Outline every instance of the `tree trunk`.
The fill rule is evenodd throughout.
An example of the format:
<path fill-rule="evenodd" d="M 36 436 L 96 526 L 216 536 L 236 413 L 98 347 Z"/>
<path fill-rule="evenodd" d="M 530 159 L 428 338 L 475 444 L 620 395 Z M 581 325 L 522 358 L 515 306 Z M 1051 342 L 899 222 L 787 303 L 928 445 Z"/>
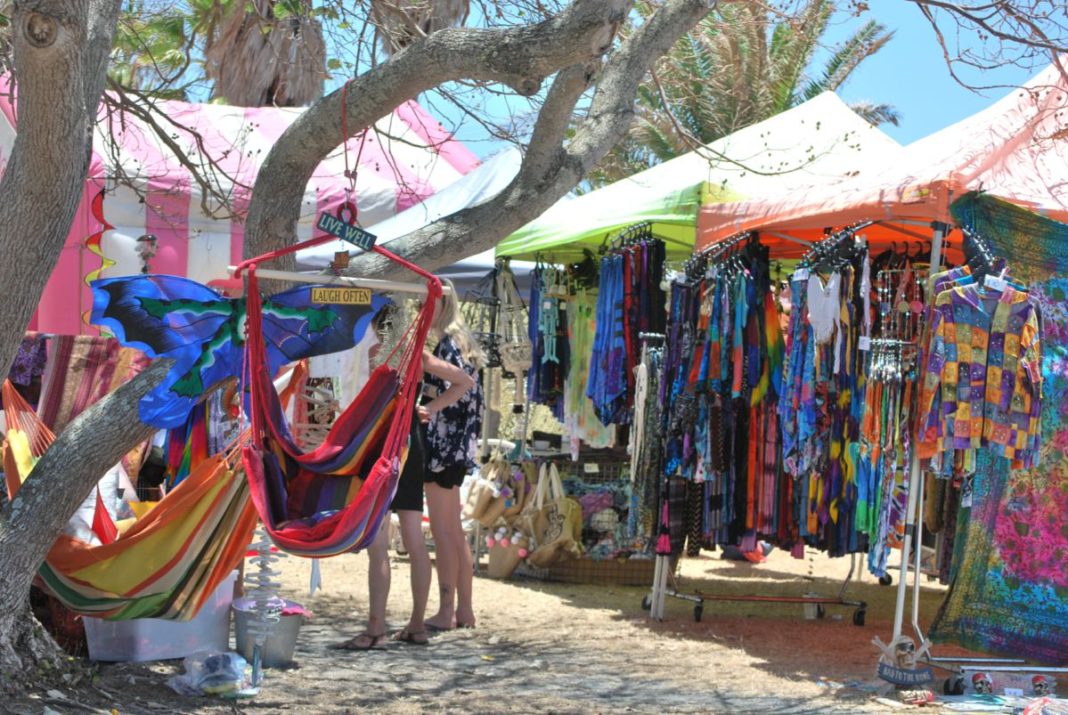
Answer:
<path fill-rule="evenodd" d="M 120 0 L 31 0 L 15 3 L 11 26 L 17 93 L 17 133 L 9 162 L 0 182 L 0 255 L 0 283 L 5 289 L 4 310 L 0 312 L 0 374 L 7 374 L 23 334 L 64 245 L 83 189 L 91 154 L 91 134 L 121 4 Z M 0 509 L 0 684 L 14 688 L 34 682 L 19 676 L 41 659 L 57 658 L 56 646 L 28 611 L 28 592 L 34 573 L 58 533 L 100 475 L 143 437 L 145 431 L 128 427 L 137 422 L 135 413 L 119 409 L 109 416 L 98 410 L 95 419 L 113 417 L 131 420 L 104 431 L 90 421 L 78 422 L 86 427 L 60 438 L 67 446 L 50 454 L 27 482 L 23 493 Z M 127 395 L 162 378 L 157 370 L 134 383 Z"/>
<path fill-rule="evenodd" d="M 30 670 L 59 669 L 63 663 L 64 653 L 32 614 L 26 594 L 6 579 L 0 585 L 0 602 L 12 601 L 20 604 L 14 611 L 0 615 L 0 692 L 15 694 L 29 685 L 25 676 Z"/>
<path fill-rule="evenodd" d="M 611 49 L 616 28 L 633 6 L 632 0 L 575 0 L 571 7 L 546 22 L 503 30 L 444 30 L 416 43 L 353 81 L 345 98 L 350 137 L 385 113 L 423 91 L 449 80 L 468 80 L 503 83 L 521 94 L 535 94 L 546 76 L 557 74 L 540 113 L 517 178 L 489 202 L 444 218 L 412 234 L 389 242 L 389 249 L 431 271 L 492 247 L 507 235 L 537 217 L 580 182 L 585 174 L 624 136 L 633 117 L 635 96 L 640 82 L 654 62 L 709 11 L 709 0 L 668 0 L 617 48 Z M 312 106 L 287 129 L 268 154 L 257 176 L 248 212 L 246 255 L 258 255 L 293 243 L 304 189 L 318 163 L 341 142 L 341 92 L 335 92 Z M 376 254 L 359 256 L 348 274 L 397 278 L 405 271 Z M 586 116 L 567 140 L 576 103 L 598 76 L 597 89 Z M 283 258 L 280 267 L 292 266 Z"/>
<path fill-rule="evenodd" d="M 101 476 L 131 449 L 154 433 L 155 429 L 141 424 L 137 414 L 139 399 L 162 380 L 173 361 L 162 359 L 156 361 L 144 372 L 82 413 L 62 432 L 30 473 L 15 498 L 0 508 L 0 572 L 3 576 L 0 586 L 0 682 L 19 683 L 18 674 L 36 665 L 37 659 L 57 657 L 58 652 L 51 639 L 38 633 L 40 627 L 27 609 L 29 589 L 35 574 L 55 539 Z"/>
<path fill-rule="evenodd" d="M 0 183 L 0 256 L 0 285 L 5 288 L 4 307 L 0 314 L 0 374 L 6 375 L 47 281 L 65 243 L 83 189 L 91 155 L 91 131 L 103 85 L 121 0 L 31 0 L 15 4 L 11 27 L 17 85 L 17 132 L 10 159 Z"/>

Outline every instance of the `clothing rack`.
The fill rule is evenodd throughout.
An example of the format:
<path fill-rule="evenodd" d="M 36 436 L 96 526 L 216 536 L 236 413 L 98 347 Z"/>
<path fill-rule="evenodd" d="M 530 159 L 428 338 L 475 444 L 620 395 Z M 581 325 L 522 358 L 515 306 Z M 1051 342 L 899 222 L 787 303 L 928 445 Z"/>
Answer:
<path fill-rule="evenodd" d="M 836 264 L 854 257 L 859 246 L 854 240 L 860 230 L 873 225 L 874 221 L 863 221 L 831 234 L 822 240 L 812 244 L 810 249 L 802 258 L 798 267 L 811 270 L 818 270 L 827 267 L 827 263 Z"/>
<path fill-rule="evenodd" d="M 795 603 L 814 607 L 816 614 L 822 618 L 827 606 L 845 606 L 853 608 L 853 623 L 859 627 L 865 624 L 867 602 L 845 598 L 849 584 L 857 570 L 856 553 L 850 556 L 850 570 L 836 596 L 745 594 L 709 594 L 698 591 L 687 593 L 679 590 L 676 573 L 677 561 L 669 554 L 657 554 L 652 590 L 643 600 L 641 605 L 655 619 L 663 621 L 666 597 L 670 597 L 692 602 L 694 621 L 701 621 L 705 601 L 723 601 L 765 603 Z M 695 255 L 684 264 L 687 282 L 699 282 L 716 263 L 724 265 L 728 271 L 741 268 L 739 247 L 759 246 L 759 233 L 746 231 L 734 235 Z M 865 222 L 831 235 L 810 250 L 808 255 L 811 259 L 810 266 L 829 258 L 841 259 L 844 255 L 839 249 L 843 242 L 854 237 L 857 231 L 872 222 Z"/>
<path fill-rule="evenodd" d="M 609 240 L 610 233 L 606 235 L 599 249 L 601 256 L 611 250 L 619 249 L 638 242 L 650 240 L 659 240 L 690 249 L 691 245 L 679 240 L 654 234 L 652 221 L 642 221 L 625 227 Z"/>

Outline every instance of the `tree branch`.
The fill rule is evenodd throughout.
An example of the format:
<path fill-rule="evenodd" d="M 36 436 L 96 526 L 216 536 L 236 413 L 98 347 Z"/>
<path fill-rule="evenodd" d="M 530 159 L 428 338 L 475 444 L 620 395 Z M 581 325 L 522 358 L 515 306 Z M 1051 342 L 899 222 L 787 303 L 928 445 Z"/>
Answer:
<path fill-rule="evenodd" d="M 618 23 L 622 22 L 634 0 L 576 0 L 567 10 L 544 22 L 511 29 L 446 29 L 430 35 L 355 79 L 347 86 L 345 111 L 348 137 L 343 137 L 341 90 L 321 99 L 300 116 L 278 140 L 262 164 L 250 201 L 245 255 L 255 255 L 293 243 L 304 189 L 318 163 L 344 139 L 354 136 L 401 103 L 443 83 L 461 79 L 502 83 L 527 96 L 537 93 L 545 77 L 565 67 L 594 60 L 608 51 Z"/>
<path fill-rule="evenodd" d="M 168 359 L 156 359 L 147 369 L 89 408 L 67 426 L 37 463 L 14 499 L 3 507 L 0 518 L 5 524 L 4 533 L 15 535 L 19 544 L 5 544 L 4 554 L 13 562 L 17 560 L 19 568 L 12 569 L 11 573 L 33 575 L 59 533 L 100 478 L 137 444 L 149 438 L 157 430 L 141 423 L 138 417 L 138 401 L 162 380 L 174 362 Z"/>
<path fill-rule="evenodd" d="M 709 11 L 708 3 L 700 0 L 669 0 L 611 55 L 600 77 L 586 118 L 578 125 L 568 146 L 561 145 L 565 127 L 559 113 L 571 111 L 580 94 L 578 69 L 572 68 L 560 74 L 542 111 L 547 113 L 536 129 L 521 170 L 511 184 L 490 201 L 442 219 L 407 236 L 388 242 L 389 249 L 431 271 L 495 246 L 502 239 L 541 214 L 577 185 L 586 173 L 625 135 L 634 114 L 634 98 L 641 81 L 656 60 Z M 348 272 L 356 275 L 397 278 L 403 276 L 403 269 L 373 253 L 354 259 Z"/>

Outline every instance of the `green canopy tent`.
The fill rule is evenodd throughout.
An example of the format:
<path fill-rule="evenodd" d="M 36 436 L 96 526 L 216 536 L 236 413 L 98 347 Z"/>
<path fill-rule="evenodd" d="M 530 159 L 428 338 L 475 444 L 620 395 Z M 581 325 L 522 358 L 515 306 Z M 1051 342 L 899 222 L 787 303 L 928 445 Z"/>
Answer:
<path fill-rule="evenodd" d="M 496 255 L 530 260 L 539 256 L 558 263 L 580 260 L 584 247 L 595 252 L 606 240 L 629 225 L 650 221 L 654 235 L 666 241 L 670 256 L 687 256 L 693 252 L 698 212 L 702 204 L 742 200 L 769 192 L 845 176 L 869 163 L 888 161 L 901 146 L 857 115 L 834 93 L 826 92 L 805 103 L 698 149 L 578 198 L 557 203 L 536 220 L 508 237 L 496 248 Z"/>

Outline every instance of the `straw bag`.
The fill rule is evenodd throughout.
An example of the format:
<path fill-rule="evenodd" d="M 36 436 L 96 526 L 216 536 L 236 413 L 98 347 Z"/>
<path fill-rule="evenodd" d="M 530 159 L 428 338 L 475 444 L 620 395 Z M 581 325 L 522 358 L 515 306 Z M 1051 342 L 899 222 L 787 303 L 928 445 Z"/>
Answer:
<path fill-rule="evenodd" d="M 522 511 L 527 498 L 531 491 L 528 478 L 522 468 L 514 467 L 498 452 L 487 463 L 483 465 L 480 478 L 472 488 L 465 506 L 464 514 L 466 518 L 477 520 L 483 527 L 492 528 L 502 517 L 507 521 L 514 520 Z"/>
<path fill-rule="evenodd" d="M 505 579 L 509 578 L 522 560 L 528 556 L 529 541 L 524 535 L 515 532 L 511 538 L 499 539 L 487 539 L 488 547 L 488 562 L 487 573 L 491 578 Z"/>
<path fill-rule="evenodd" d="M 581 555 L 581 534 L 582 524 L 581 505 L 566 496 L 556 465 L 550 463 L 541 465 L 537 486 L 525 514 L 528 529 L 534 543 L 527 562 L 538 568 L 545 568 L 561 560 Z"/>

